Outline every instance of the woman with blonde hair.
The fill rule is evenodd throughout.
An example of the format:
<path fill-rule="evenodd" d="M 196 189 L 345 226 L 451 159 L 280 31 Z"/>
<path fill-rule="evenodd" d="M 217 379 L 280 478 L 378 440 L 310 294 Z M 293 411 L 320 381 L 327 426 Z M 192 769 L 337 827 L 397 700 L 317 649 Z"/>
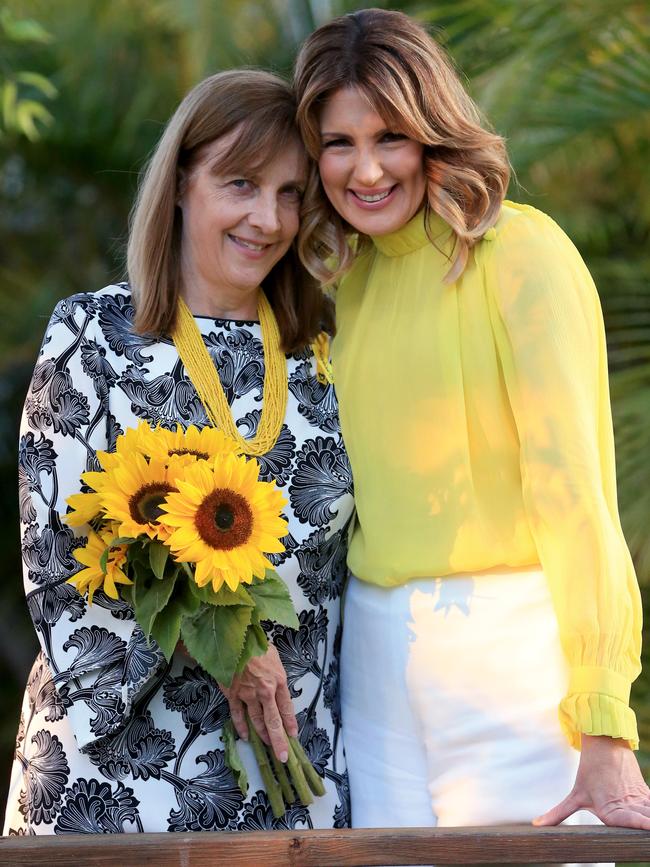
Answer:
<path fill-rule="evenodd" d="M 339 607 L 352 502 L 349 465 L 340 439 L 337 405 L 320 346 L 321 329 L 331 327 L 331 315 L 318 285 L 299 262 L 296 245 L 303 196 L 310 170 L 295 122 L 295 99 L 287 83 L 268 72 L 241 70 L 216 74 L 199 83 L 180 103 L 151 158 L 133 215 L 128 254 L 129 282 L 60 300 L 49 323 L 25 405 L 20 445 L 21 513 L 25 588 L 30 611 L 41 647 L 25 693 L 5 822 L 5 834 L 36 834 L 278 829 L 348 825 L 347 784 L 338 713 L 338 641 Z M 155 641 L 146 639 L 126 602 L 96 591 L 92 606 L 67 581 L 80 567 L 73 555 L 90 528 L 71 529 L 62 519 L 68 497 L 78 490 L 81 473 L 98 468 L 96 451 L 113 451 L 117 436 L 141 420 L 173 430 L 193 424 L 198 458 L 216 425 L 238 441 L 243 454 L 257 458 L 262 478 L 275 481 L 284 495 L 289 531 L 281 554 L 270 555 L 291 594 L 300 621 L 298 630 L 268 623 L 269 651 L 251 660 L 226 691 L 178 645 L 169 664 Z M 244 796 L 226 762 L 220 734 L 230 715 L 242 738 L 249 738 L 244 711 L 280 761 L 288 759 L 285 732 L 299 737 L 325 784 L 325 794 L 309 807 L 296 803 L 275 819 L 250 744 L 239 749 L 251 786 Z M 217 505 L 189 530 L 217 552 L 228 546 L 219 531 L 231 528 L 237 516 Z M 143 507 L 150 485 L 128 493 L 131 518 L 144 524 Z"/>
<path fill-rule="evenodd" d="M 613 441 L 603 324 L 595 287 L 576 249 L 553 220 L 533 208 L 504 201 L 510 170 L 503 140 L 485 125 L 445 54 L 420 24 L 400 13 L 370 8 L 327 22 L 306 40 L 297 58 L 294 82 L 303 139 L 319 167 L 323 194 L 304 217 L 302 258 L 324 283 L 337 281 L 333 366 L 343 433 L 353 470 L 357 515 L 348 561 L 353 576 L 346 594 L 341 696 L 354 826 L 459 825 L 523 821 L 553 825 L 587 809 L 605 823 L 650 829 L 650 793 L 633 754 L 639 739 L 628 693 L 640 667 L 641 610 L 638 587 L 617 512 Z"/>

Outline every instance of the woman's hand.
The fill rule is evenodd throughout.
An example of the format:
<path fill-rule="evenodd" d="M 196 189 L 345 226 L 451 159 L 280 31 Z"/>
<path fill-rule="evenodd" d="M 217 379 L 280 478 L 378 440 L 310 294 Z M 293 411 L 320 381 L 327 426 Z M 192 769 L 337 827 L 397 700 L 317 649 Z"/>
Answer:
<path fill-rule="evenodd" d="M 578 810 L 585 809 L 593 813 L 606 825 L 650 830 L 650 790 L 643 778 L 636 757 L 626 741 L 603 736 L 583 736 L 580 762 L 573 789 L 564 800 L 546 813 L 533 821 L 534 826 L 557 825 Z"/>
<path fill-rule="evenodd" d="M 298 728 L 291 698 L 288 688 L 286 674 L 275 647 L 271 643 L 265 655 L 252 657 L 241 675 L 235 675 L 230 687 L 221 687 L 229 703 L 233 723 L 240 737 L 248 741 L 247 712 L 255 729 L 263 741 L 272 748 L 277 758 L 282 762 L 286 762 L 288 757 L 288 745 L 284 731 L 291 736 L 298 736 Z"/>

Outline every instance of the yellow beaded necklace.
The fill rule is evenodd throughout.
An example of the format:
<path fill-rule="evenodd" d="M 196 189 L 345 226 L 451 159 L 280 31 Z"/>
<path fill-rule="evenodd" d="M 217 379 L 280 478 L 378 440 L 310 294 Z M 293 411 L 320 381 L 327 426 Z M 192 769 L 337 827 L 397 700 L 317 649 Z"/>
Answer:
<path fill-rule="evenodd" d="M 288 392 L 287 366 L 274 313 L 264 293 L 260 290 L 258 302 L 258 314 L 261 328 L 265 367 L 263 390 L 263 407 L 256 435 L 251 439 L 245 439 L 238 430 L 232 417 L 231 411 L 217 372 L 189 308 L 182 298 L 178 297 L 177 316 L 172 338 L 180 357 L 204 407 L 210 423 L 237 441 L 244 453 L 250 456 L 260 456 L 270 451 L 277 441 L 285 418 Z M 328 359 L 328 340 L 320 334 L 312 348 L 316 358 L 319 381 L 332 382 L 331 370 Z"/>

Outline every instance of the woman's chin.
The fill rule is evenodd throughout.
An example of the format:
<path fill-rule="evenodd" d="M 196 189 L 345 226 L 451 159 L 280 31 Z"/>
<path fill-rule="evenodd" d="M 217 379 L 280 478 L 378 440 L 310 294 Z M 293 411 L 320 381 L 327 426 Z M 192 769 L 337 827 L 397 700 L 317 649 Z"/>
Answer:
<path fill-rule="evenodd" d="M 397 231 L 409 222 L 412 216 L 411 209 L 396 206 L 398 202 L 387 205 L 385 209 L 367 210 L 352 203 L 346 203 L 346 207 L 340 212 L 346 221 L 358 232 L 365 235 L 380 236 Z"/>

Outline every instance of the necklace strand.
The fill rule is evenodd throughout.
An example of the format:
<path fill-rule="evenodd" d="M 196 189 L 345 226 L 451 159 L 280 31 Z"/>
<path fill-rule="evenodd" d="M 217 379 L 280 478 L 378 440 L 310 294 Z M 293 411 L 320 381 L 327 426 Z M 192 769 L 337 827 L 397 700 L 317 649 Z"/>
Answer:
<path fill-rule="evenodd" d="M 270 451 L 279 437 L 286 413 L 288 386 L 286 358 L 282 350 L 279 331 L 273 311 L 264 293 L 260 291 L 258 302 L 258 314 L 261 328 L 265 367 L 262 409 L 256 435 L 251 439 L 244 438 L 236 426 L 217 371 L 190 310 L 182 298 L 178 298 L 177 319 L 172 338 L 181 359 L 203 405 L 211 424 L 236 440 L 246 455 L 258 457 Z"/>

